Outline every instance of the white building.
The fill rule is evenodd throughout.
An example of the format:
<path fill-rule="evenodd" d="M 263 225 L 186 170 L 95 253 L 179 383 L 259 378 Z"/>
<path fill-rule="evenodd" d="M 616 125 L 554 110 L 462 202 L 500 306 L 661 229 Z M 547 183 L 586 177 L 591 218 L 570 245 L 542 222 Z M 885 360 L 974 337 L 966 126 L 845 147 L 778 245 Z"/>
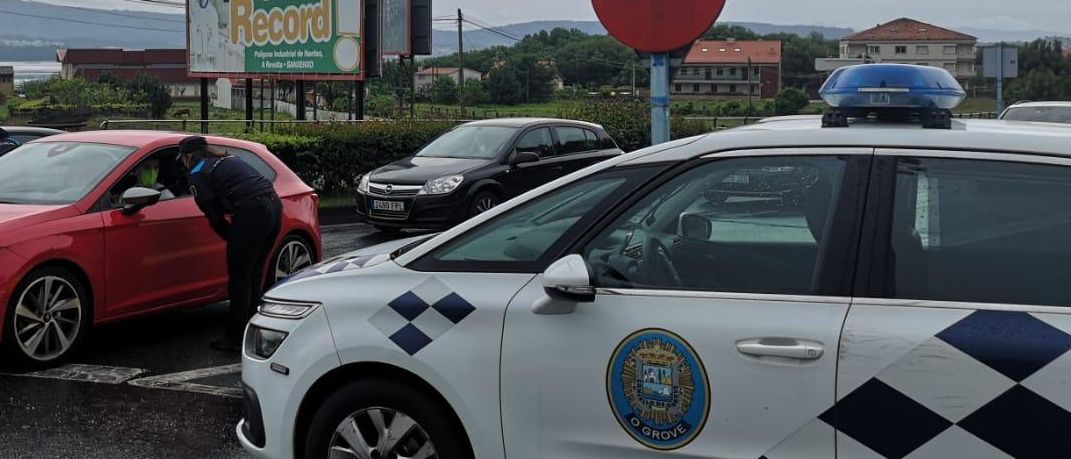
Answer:
<path fill-rule="evenodd" d="M 907 18 L 902 18 L 842 38 L 840 44 L 840 59 L 863 59 L 868 58 L 874 62 L 910 64 L 933 66 L 946 69 L 966 86 L 967 81 L 976 75 L 977 38 L 969 35 Z"/>
<path fill-rule="evenodd" d="M 414 76 L 415 92 L 420 93 L 427 92 L 438 78 L 446 77 L 451 78 L 455 83 L 460 84 L 459 69 L 455 67 L 431 67 L 418 71 Z M 463 72 L 466 81 L 476 80 L 480 80 L 484 77 L 481 72 L 471 69 L 465 68 Z"/>

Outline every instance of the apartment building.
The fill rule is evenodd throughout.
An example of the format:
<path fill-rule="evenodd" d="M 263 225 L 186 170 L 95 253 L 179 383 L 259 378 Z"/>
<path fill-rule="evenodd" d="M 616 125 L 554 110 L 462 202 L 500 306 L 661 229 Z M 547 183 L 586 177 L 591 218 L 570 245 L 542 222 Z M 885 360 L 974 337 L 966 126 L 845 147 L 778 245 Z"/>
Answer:
<path fill-rule="evenodd" d="M 840 59 L 853 59 L 868 58 L 874 62 L 911 64 L 937 67 L 946 69 L 966 86 L 968 82 L 980 69 L 976 68 L 977 52 L 977 38 L 966 34 L 908 18 L 902 18 L 844 37 L 840 42 Z"/>

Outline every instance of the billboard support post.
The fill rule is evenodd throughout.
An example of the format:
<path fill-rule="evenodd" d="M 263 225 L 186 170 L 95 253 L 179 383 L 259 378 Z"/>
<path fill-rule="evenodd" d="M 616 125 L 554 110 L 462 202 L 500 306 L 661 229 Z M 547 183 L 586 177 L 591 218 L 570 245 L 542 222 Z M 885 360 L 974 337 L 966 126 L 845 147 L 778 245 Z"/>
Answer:
<path fill-rule="evenodd" d="M 361 81 L 356 83 L 357 87 L 356 96 L 356 120 L 365 120 L 365 83 Z"/>
<path fill-rule="evenodd" d="M 1003 87 L 1004 79 L 1004 48 L 1003 43 L 1000 44 L 998 54 L 998 60 L 999 60 L 996 84 L 997 95 L 996 100 L 996 113 L 1000 116 L 1003 112 L 1005 108 L 1005 104 Z"/>
<path fill-rule="evenodd" d="M 208 78 L 200 78 L 200 100 L 201 120 L 209 120 L 209 101 Z M 202 134 L 207 134 L 209 126 L 207 121 L 201 121 L 201 130 Z"/>
<path fill-rule="evenodd" d="M 296 120 L 303 121 L 307 118 L 307 113 L 305 97 L 305 91 L 304 80 L 297 80 L 295 83 L 295 100 L 296 110 L 295 112 Z"/>
<path fill-rule="evenodd" d="M 246 120 L 248 121 L 247 126 L 248 132 L 252 132 L 255 128 L 254 117 L 254 102 L 253 91 L 254 87 L 252 79 L 245 79 L 246 92 L 245 103 Z"/>

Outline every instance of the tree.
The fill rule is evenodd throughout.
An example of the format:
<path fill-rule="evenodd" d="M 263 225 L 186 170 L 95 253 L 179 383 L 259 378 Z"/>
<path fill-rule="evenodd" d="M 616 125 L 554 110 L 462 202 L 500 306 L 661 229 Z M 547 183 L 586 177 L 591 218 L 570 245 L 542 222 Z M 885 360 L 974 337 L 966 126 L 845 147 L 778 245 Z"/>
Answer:
<path fill-rule="evenodd" d="M 104 72 L 97 78 L 97 83 L 105 85 L 113 89 L 118 90 L 124 89 L 125 83 L 119 77 L 112 73 L 108 72 Z"/>
<path fill-rule="evenodd" d="M 519 103 L 523 100 L 523 87 L 515 71 L 509 64 L 495 69 L 490 72 L 487 83 L 488 91 L 491 102 L 501 105 L 515 105 Z"/>
<path fill-rule="evenodd" d="M 131 96 L 138 102 L 148 104 L 149 106 L 151 117 L 155 119 L 163 119 L 172 105 L 172 100 L 169 91 L 156 77 L 146 74 L 140 74 L 127 85 L 127 89 Z"/>
<path fill-rule="evenodd" d="M 438 104 L 456 104 L 458 100 L 459 87 L 452 77 L 442 76 L 434 81 L 430 89 L 429 94 L 431 102 Z M 465 85 L 469 85 L 468 80 Z"/>
<path fill-rule="evenodd" d="M 476 106 L 483 105 L 489 102 L 490 98 L 489 96 L 486 82 L 482 80 L 466 80 L 464 91 L 465 103 L 471 106 Z"/>
<path fill-rule="evenodd" d="M 774 102 L 774 109 L 775 115 L 798 115 L 800 111 L 809 105 L 809 100 L 805 92 L 798 88 L 789 87 L 780 92 Z"/>

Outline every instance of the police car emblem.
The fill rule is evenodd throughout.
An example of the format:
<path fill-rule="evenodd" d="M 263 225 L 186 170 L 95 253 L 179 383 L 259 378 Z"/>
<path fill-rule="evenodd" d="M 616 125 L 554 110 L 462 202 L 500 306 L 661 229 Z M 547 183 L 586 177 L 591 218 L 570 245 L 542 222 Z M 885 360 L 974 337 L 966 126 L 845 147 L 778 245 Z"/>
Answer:
<path fill-rule="evenodd" d="M 683 447 L 696 438 L 705 425 L 709 410 L 709 389 L 705 369 L 694 350 L 680 337 L 668 331 L 659 329 L 649 329 L 636 332 L 624 340 L 615 351 L 607 371 L 608 398 L 617 420 L 629 435 L 647 447 L 660 450 L 671 450 Z"/>

